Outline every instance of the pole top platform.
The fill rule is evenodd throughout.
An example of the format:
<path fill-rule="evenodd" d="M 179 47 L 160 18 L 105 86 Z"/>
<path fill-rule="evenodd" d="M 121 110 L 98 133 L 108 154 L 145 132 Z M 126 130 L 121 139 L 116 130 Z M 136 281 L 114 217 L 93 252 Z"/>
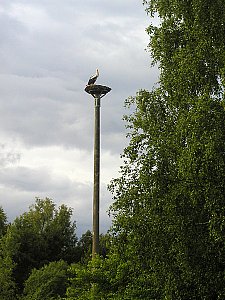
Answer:
<path fill-rule="evenodd" d="M 92 85 L 87 85 L 85 88 L 85 92 L 86 92 L 91 95 L 95 98 L 100 98 L 104 97 L 107 93 L 111 91 L 111 88 L 106 86 L 91 84 Z"/>

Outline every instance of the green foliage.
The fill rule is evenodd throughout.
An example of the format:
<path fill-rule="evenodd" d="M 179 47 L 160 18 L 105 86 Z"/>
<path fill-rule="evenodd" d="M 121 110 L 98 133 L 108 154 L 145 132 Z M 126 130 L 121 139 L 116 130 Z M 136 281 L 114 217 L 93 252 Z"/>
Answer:
<path fill-rule="evenodd" d="M 1 254 L 0 252 L 0 299 L 3 300 L 15 300 L 16 298 L 16 285 L 13 279 L 12 273 L 13 275 L 14 264 L 10 256 L 3 256 L 2 252 Z"/>
<path fill-rule="evenodd" d="M 122 264 L 118 260 L 118 256 L 112 254 L 109 259 L 104 259 L 100 257 L 97 257 L 89 262 L 87 265 L 79 265 L 81 264 L 72 265 L 70 271 L 71 272 L 70 285 L 67 290 L 67 300 L 75 300 L 73 299 L 81 300 L 94 299 L 98 300 L 115 299 L 129 299 L 127 298 L 122 298 L 120 289 L 123 289 L 123 284 L 128 281 L 129 274 L 131 274 L 131 267 L 129 262 L 125 262 Z"/>
<path fill-rule="evenodd" d="M 161 23 L 159 26 L 150 26 L 148 29 L 151 39 L 149 46 L 153 57 L 160 67 L 162 72 L 161 73 L 160 83 L 165 92 L 169 93 L 171 100 L 175 101 L 175 96 L 180 106 L 182 101 L 186 102 L 188 97 L 216 93 L 218 97 L 222 91 L 221 80 L 224 81 L 224 22 L 225 18 L 224 1 L 220 0 L 211 1 L 209 0 L 191 0 L 187 1 L 173 0 L 154 0 L 150 1 L 144 1 L 149 11 L 153 14 L 156 12 L 160 17 Z"/>
<path fill-rule="evenodd" d="M 9 249 L 5 249 L 5 243 L 10 243 L 10 237 L 6 234 L 1 238 L 0 243 L 0 299 L 5 300 L 13 300 L 17 299 L 16 294 L 17 290 L 16 288 L 16 284 L 13 277 L 13 273 L 15 268 L 15 264 L 12 259 L 12 252 L 13 248 Z M 3 214 L 3 223 L 2 221 L 3 227 L 1 228 L 4 228 L 6 223 L 6 217 L 4 213 Z M 16 244 L 14 244 L 14 249 L 18 248 Z"/>
<path fill-rule="evenodd" d="M 78 247 L 79 257 L 80 257 L 79 261 L 83 263 L 86 263 L 91 259 L 92 255 L 92 234 L 90 230 L 87 230 L 86 233 L 82 234 L 81 238 L 79 239 L 77 249 Z M 107 252 L 108 253 L 111 246 L 111 238 L 109 234 L 100 234 L 99 239 L 99 252 L 100 256 L 105 257 L 107 256 Z"/>
<path fill-rule="evenodd" d="M 16 266 L 13 273 L 15 280 L 20 290 L 23 288 L 23 283 L 27 278 L 32 269 L 41 267 L 48 262 L 55 261 L 62 259 L 70 263 L 72 261 L 76 261 L 76 244 L 77 240 L 75 232 L 75 224 L 71 220 L 72 210 L 64 205 L 61 206 L 57 209 L 54 203 L 49 198 L 41 199 L 37 198 L 34 205 L 31 206 L 29 211 L 16 218 L 9 228 L 2 244 L 2 248 L 5 253 L 9 253 Z"/>
<path fill-rule="evenodd" d="M 78 247 L 80 255 L 80 259 L 79 259 L 81 262 L 85 262 L 89 260 L 91 258 L 92 244 L 92 234 L 90 230 L 87 230 L 81 237 L 78 242 Z"/>
<path fill-rule="evenodd" d="M 7 217 L 2 207 L 0 207 L 0 238 L 6 233 L 7 227 Z"/>
<path fill-rule="evenodd" d="M 114 191 L 116 200 L 113 206 L 116 216 L 114 223 L 114 229 L 118 237 L 117 241 L 118 253 L 123 260 L 130 260 L 135 270 L 130 285 L 134 290 L 127 289 L 125 293 L 141 291 L 139 298 L 160 299 L 193 299 L 198 298 L 212 299 L 216 295 L 223 295 L 224 262 L 224 243 L 222 243 L 223 227 L 224 195 L 225 158 L 222 149 L 225 149 L 225 140 L 223 130 L 225 123 L 225 114 L 220 103 L 212 103 L 210 112 L 206 114 L 206 103 L 189 114 L 188 125 L 193 127 L 191 131 L 187 129 L 184 137 L 184 128 L 172 126 L 174 114 L 165 114 L 167 107 L 156 97 L 156 93 L 140 92 L 136 98 L 137 110 L 132 116 L 133 128 L 130 145 L 125 150 L 125 164 L 121 170 L 123 176 L 113 182 L 111 187 Z M 217 210 L 221 217 L 215 220 L 214 210 Z M 174 123 L 185 121 L 177 116 Z M 140 291 L 140 279 L 144 288 Z M 217 137 L 212 139 L 211 130 Z M 217 121 L 213 123 L 211 116 Z M 215 222 L 220 223 L 215 228 Z M 220 235 L 220 241 L 216 237 Z"/>
<path fill-rule="evenodd" d="M 141 91 L 134 97 L 127 100 L 127 107 L 134 105 L 134 111 L 131 115 L 125 116 L 130 142 L 123 154 L 124 164 L 121 168 L 121 177 L 112 181 L 110 188 L 114 195 L 114 203 L 110 211 L 115 215 L 113 230 L 116 237 L 116 252 L 122 265 L 125 260 L 132 266 L 128 281 L 124 286 L 123 299 L 224 299 L 225 246 L 224 241 L 225 225 L 225 115 L 224 88 L 225 52 L 225 1 L 193 0 L 188 1 L 168 0 L 144 1 L 150 15 L 159 14 L 160 22 L 158 26 L 151 25 L 148 29 L 151 39 L 149 46 L 154 59 L 161 69 L 159 87 L 150 92 Z"/>
<path fill-rule="evenodd" d="M 31 274 L 25 283 L 24 294 L 23 300 L 53 300 L 60 299 L 65 295 L 68 277 L 68 271 L 67 273 L 68 265 L 63 261 L 59 261 L 57 262 L 52 262 L 38 270 L 37 269 L 33 269 Z"/>
<path fill-rule="evenodd" d="M 112 235 L 111 237 L 110 233 L 105 233 L 107 234 L 100 234 L 99 239 L 99 255 L 104 258 L 106 258 L 108 254 L 110 251 L 112 244 Z"/>
<path fill-rule="evenodd" d="M 157 292 L 152 285 L 152 274 L 148 274 L 147 272 L 141 272 L 136 270 L 137 264 L 128 260 L 122 260 L 120 255 L 115 252 L 108 255 L 107 260 L 97 256 L 94 260 L 89 261 L 87 265 L 80 264 L 72 265 L 70 271 L 71 275 L 70 284 L 67 290 L 67 295 L 66 300 L 102 299 L 103 300 L 122 300 L 155 299 Z M 149 298 L 151 294 L 153 298 Z"/>

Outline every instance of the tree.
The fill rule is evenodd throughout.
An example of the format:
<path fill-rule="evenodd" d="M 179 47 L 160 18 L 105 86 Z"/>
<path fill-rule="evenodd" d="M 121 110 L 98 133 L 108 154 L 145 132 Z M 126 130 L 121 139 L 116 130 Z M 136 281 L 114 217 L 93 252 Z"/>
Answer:
<path fill-rule="evenodd" d="M 128 262 L 121 264 L 121 261 L 117 261 L 119 257 L 115 255 L 111 255 L 110 259 L 105 259 L 99 256 L 97 256 L 86 264 L 75 264 L 71 265 L 70 272 L 71 274 L 70 279 L 70 283 L 67 289 L 66 296 L 66 300 L 86 300 L 90 299 L 103 300 L 116 300 L 127 299 L 121 291 L 125 290 L 124 289 L 124 283 L 126 283 L 130 272 L 130 263 Z"/>
<path fill-rule="evenodd" d="M 80 255 L 80 261 L 86 261 L 90 259 L 91 258 L 92 240 L 92 234 L 90 230 L 87 230 L 81 237 L 78 242 L 78 246 Z"/>
<path fill-rule="evenodd" d="M 69 263 L 77 260 L 76 246 L 77 240 L 75 232 L 75 223 L 71 221 L 72 210 L 64 205 L 62 205 L 57 209 L 53 201 L 47 198 L 45 199 L 41 199 L 37 198 L 35 204 L 31 206 L 29 211 L 23 214 L 12 223 L 3 239 L 2 246 L 2 251 L 5 253 L 9 253 L 12 260 L 16 264 L 13 274 L 20 291 L 23 289 L 23 284 L 26 279 L 33 268 L 40 268 L 49 262 L 56 261 L 63 259 Z"/>
<path fill-rule="evenodd" d="M 114 215 L 114 233 L 117 237 L 116 252 L 122 264 L 125 261 L 131 262 L 131 271 L 123 299 L 224 299 L 225 246 L 224 244 L 225 220 L 225 118 L 224 84 L 225 60 L 225 1 L 195 0 L 184 1 L 172 0 L 153 0 L 144 2 L 150 15 L 158 14 L 160 21 L 156 27 L 152 25 L 147 29 L 151 39 L 149 46 L 153 57 L 161 70 L 159 86 L 151 92 L 141 91 L 127 101 L 127 108 L 134 104 L 134 112 L 129 116 L 125 116 L 128 125 L 130 142 L 123 154 L 124 164 L 121 168 L 121 177 L 113 181 L 110 188 L 114 195 L 114 202 L 111 211 Z"/>
<path fill-rule="evenodd" d="M 0 299 L 5 300 L 14 300 L 18 298 L 16 296 L 17 290 L 15 281 L 13 277 L 13 273 L 15 268 L 15 264 L 12 259 L 12 247 L 6 248 L 5 246 L 6 242 L 10 244 L 10 240 L 9 236 L 7 239 L 7 234 L 5 234 L 0 240 Z M 15 243 L 14 246 L 14 250 L 15 250 L 17 246 Z"/>
<path fill-rule="evenodd" d="M 2 254 L 4 253 L 0 252 L 0 299 L 3 300 L 13 300 L 17 299 L 16 296 L 16 285 L 14 280 L 13 279 L 13 271 L 15 266 L 10 256 L 8 255 Z"/>
<path fill-rule="evenodd" d="M 80 257 L 79 261 L 85 263 L 91 259 L 92 249 L 92 234 L 90 230 L 87 230 L 86 233 L 82 234 L 82 235 L 78 242 L 78 247 L 80 255 Z M 99 252 L 100 256 L 106 257 L 106 256 L 110 249 L 111 242 L 111 238 L 109 234 L 108 233 L 106 234 L 100 234 L 99 239 Z"/>
<path fill-rule="evenodd" d="M 0 207 L 0 238 L 6 233 L 7 227 L 7 217 L 2 207 Z"/>
<path fill-rule="evenodd" d="M 11 252 L 6 250 L 4 250 L 4 246 L 5 238 L 2 238 L 5 236 L 7 229 L 8 225 L 7 224 L 7 217 L 2 207 L 0 207 L 0 299 L 5 300 L 15 300 L 16 298 L 16 285 L 13 278 L 13 272 L 15 265 L 13 261 L 12 262 Z"/>
<path fill-rule="evenodd" d="M 52 262 L 38 270 L 39 269 L 33 269 L 30 276 L 26 281 L 25 284 L 23 300 L 52 300 L 61 298 L 65 295 L 68 278 L 69 275 L 67 270 L 68 268 L 68 264 L 61 260 L 56 262 Z"/>

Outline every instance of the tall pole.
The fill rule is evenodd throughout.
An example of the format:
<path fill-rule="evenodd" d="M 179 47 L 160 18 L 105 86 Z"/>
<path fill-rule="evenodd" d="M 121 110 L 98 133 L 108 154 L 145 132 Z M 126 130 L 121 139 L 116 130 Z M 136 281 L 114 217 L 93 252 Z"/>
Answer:
<path fill-rule="evenodd" d="M 95 116 L 94 137 L 94 179 L 93 200 L 93 232 L 92 253 L 92 257 L 94 258 L 96 254 L 99 254 L 99 197 L 100 191 L 99 193 L 100 181 L 100 105 L 101 99 L 99 94 L 95 98 Z"/>
<path fill-rule="evenodd" d="M 85 91 L 94 97 L 95 101 L 95 107 L 94 120 L 95 118 L 94 125 L 94 176 L 93 199 L 93 222 L 92 243 L 92 258 L 99 254 L 99 212 L 100 178 L 100 111 L 101 99 L 112 89 L 106 86 L 91 84 L 86 86 Z"/>

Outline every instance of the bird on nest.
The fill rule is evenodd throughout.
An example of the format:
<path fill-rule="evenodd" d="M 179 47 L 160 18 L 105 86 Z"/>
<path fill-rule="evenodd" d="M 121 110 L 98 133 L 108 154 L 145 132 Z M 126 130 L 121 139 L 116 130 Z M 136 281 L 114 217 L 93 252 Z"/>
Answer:
<path fill-rule="evenodd" d="M 88 82 L 87 85 L 91 85 L 95 84 L 96 81 L 99 76 L 99 71 L 100 70 L 96 69 L 96 73 L 90 77 Z"/>

